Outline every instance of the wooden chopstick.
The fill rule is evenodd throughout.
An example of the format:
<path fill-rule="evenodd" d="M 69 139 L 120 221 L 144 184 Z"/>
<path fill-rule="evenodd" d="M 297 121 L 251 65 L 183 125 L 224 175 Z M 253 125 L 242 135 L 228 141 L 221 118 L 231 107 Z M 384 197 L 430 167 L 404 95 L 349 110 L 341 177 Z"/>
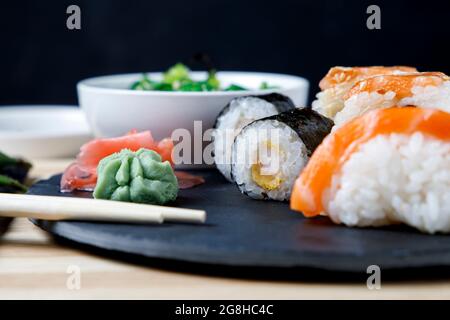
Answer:
<path fill-rule="evenodd" d="M 104 200 L 63 197 L 14 194 L 0 193 L 0 216 L 9 217 L 21 217 L 34 218 L 48 220 L 85 220 L 140 223 L 163 223 L 164 221 L 198 223 L 204 223 L 206 219 L 206 211 L 162 206 L 130 203 Z"/>

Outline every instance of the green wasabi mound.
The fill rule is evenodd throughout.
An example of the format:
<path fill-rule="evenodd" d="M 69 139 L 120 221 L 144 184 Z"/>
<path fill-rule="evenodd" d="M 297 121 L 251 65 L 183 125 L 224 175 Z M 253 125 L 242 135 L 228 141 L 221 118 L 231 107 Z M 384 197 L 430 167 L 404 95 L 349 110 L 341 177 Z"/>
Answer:
<path fill-rule="evenodd" d="M 136 152 L 124 149 L 101 160 L 97 168 L 98 178 L 96 186 L 92 196 L 97 199 L 105 199 L 121 201 L 161 205 L 176 199 L 178 191 L 178 181 L 170 164 L 168 161 L 162 162 L 160 155 L 153 151 L 145 149 L 141 149 Z"/>

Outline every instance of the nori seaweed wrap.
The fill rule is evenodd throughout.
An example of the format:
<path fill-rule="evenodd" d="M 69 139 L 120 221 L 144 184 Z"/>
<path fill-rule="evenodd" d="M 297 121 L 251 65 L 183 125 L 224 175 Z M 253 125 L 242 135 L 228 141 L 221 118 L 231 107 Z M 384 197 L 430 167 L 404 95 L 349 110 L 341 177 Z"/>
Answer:
<path fill-rule="evenodd" d="M 214 158 L 216 166 L 221 173 L 231 182 L 230 170 L 231 158 L 231 147 L 236 136 L 244 126 L 255 120 L 274 115 L 294 109 L 295 105 L 289 97 L 276 93 L 270 93 L 272 94 L 260 95 L 243 96 L 235 98 L 229 102 L 219 114 L 214 125 L 215 130 L 213 134 L 214 142 Z"/>
<path fill-rule="evenodd" d="M 236 138 L 232 147 L 232 165 L 231 175 L 241 191 L 254 199 L 270 199 L 284 201 L 289 199 L 295 179 L 306 164 L 310 156 L 321 142 L 330 132 L 334 122 L 309 108 L 302 108 L 289 111 L 276 115 L 257 120 L 243 128 Z"/>

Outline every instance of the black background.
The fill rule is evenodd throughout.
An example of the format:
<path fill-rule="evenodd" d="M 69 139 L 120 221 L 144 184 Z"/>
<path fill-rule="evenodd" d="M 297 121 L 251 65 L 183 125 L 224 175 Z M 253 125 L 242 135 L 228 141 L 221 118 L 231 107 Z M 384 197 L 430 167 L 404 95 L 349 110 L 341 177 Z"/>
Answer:
<path fill-rule="evenodd" d="M 177 61 L 187 62 L 197 52 L 208 53 L 219 70 L 236 70 L 278 72 L 306 76 L 311 82 L 311 93 L 317 92 L 317 83 L 330 67 L 336 65 L 413 65 L 422 70 L 437 70 L 450 73 L 450 1 L 429 0 L 425 1 L 331 1 L 319 0 L 233 1 L 229 0 L 159 1 L 117 0 L 28 1 L 2 1 L 0 5 L 0 105 L 22 103 L 77 103 L 75 85 L 82 78 L 106 74 L 163 70 Z M 71 4 L 80 5 L 82 13 L 82 31 L 71 31 L 66 28 L 66 7 Z M 379 4 L 382 14 L 382 30 L 368 30 L 366 26 L 366 10 L 369 4 Z"/>

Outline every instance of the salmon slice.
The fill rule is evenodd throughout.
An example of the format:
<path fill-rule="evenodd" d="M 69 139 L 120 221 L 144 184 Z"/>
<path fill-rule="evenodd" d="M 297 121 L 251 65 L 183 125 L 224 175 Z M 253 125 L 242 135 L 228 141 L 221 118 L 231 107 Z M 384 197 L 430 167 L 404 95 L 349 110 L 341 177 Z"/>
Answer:
<path fill-rule="evenodd" d="M 95 187 L 97 179 L 97 166 L 100 160 L 114 153 L 119 152 L 123 149 L 128 149 L 135 152 L 141 148 L 152 150 L 160 154 L 163 161 L 168 161 L 173 165 L 172 157 L 173 143 L 171 139 L 164 139 L 159 142 L 155 141 L 152 136 L 150 131 L 144 131 L 139 133 L 135 131 L 131 131 L 130 133 L 124 136 L 114 138 L 98 139 L 93 140 L 85 144 L 80 148 L 80 152 L 75 161 L 65 171 L 61 179 L 60 188 L 62 192 L 68 192 L 76 190 L 92 191 Z"/>
<path fill-rule="evenodd" d="M 395 133 L 409 135 L 419 132 L 443 141 L 450 141 L 450 114 L 439 110 L 410 107 L 394 108 L 374 110 L 352 120 L 329 135 L 316 150 L 313 154 L 307 165 L 296 181 L 293 190 L 291 198 L 291 209 L 302 212 L 307 217 L 315 216 L 325 212 L 324 199 L 330 189 L 333 175 L 339 172 L 342 166 L 359 147 L 371 139 L 379 135 Z"/>
<path fill-rule="evenodd" d="M 401 72 L 412 73 L 417 72 L 417 69 L 412 67 L 402 66 L 385 67 L 381 66 L 374 66 L 370 67 L 335 67 L 331 68 L 327 74 L 320 82 L 319 86 L 321 90 L 325 90 L 344 83 L 354 83 L 362 79 L 378 75 L 389 74 L 393 74 Z"/>

